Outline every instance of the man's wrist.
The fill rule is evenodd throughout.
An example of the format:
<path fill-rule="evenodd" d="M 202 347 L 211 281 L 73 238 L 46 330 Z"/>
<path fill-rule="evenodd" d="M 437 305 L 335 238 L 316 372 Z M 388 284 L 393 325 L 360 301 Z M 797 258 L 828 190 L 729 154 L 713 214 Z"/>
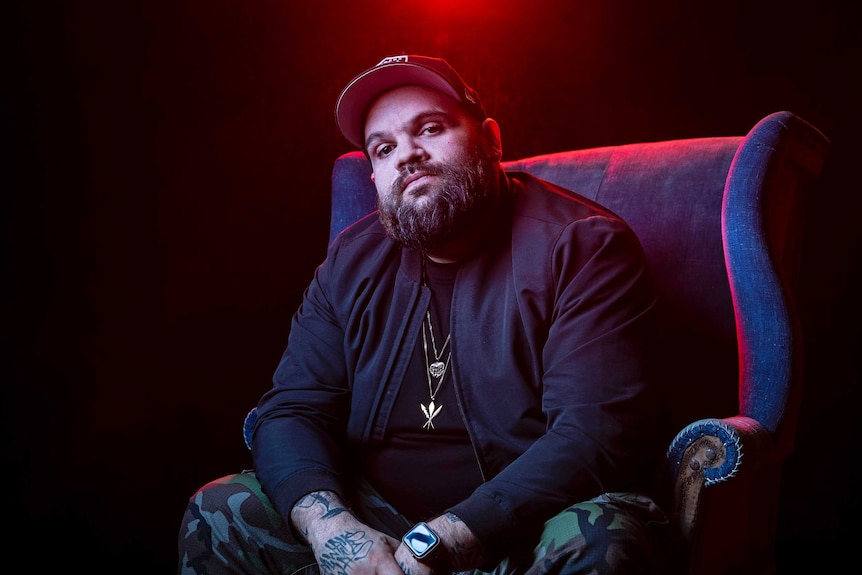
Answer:
<path fill-rule="evenodd" d="M 481 544 L 466 524 L 452 512 L 448 512 L 428 522 L 429 527 L 440 537 L 440 545 L 443 557 L 441 563 L 445 561 L 444 569 L 440 569 L 447 572 L 456 572 L 467 571 L 479 568 L 486 560 L 483 548 Z"/>
<path fill-rule="evenodd" d="M 412 527 L 402 538 L 402 542 L 412 554 L 416 561 L 431 568 L 434 572 L 449 571 L 449 562 L 447 561 L 445 548 L 440 537 L 427 523 L 419 522 Z"/>
<path fill-rule="evenodd" d="M 303 536 L 309 544 L 313 544 L 315 538 L 328 538 L 329 532 L 339 530 L 343 522 L 352 520 L 352 515 L 336 494 L 328 491 L 319 491 L 307 494 L 298 501 L 291 511 L 290 519 L 297 532 Z"/>

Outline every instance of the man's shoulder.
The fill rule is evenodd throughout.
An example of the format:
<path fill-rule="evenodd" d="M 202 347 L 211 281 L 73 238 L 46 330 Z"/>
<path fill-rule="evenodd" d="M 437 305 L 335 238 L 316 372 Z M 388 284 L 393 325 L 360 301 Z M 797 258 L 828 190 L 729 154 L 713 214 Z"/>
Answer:
<path fill-rule="evenodd" d="M 355 266 L 357 261 L 372 262 L 379 258 L 387 258 L 386 254 L 393 250 L 398 250 L 395 244 L 388 236 L 379 221 L 377 210 L 364 216 L 344 228 L 331 242 L 327 251 L 327 263 L 331 266 Z"/>
<path fill-rule="evenodd" d="M 376 211 L 361 218 L 347 227 L 333 239 L 328 248 L 326 257 L 318 268 L 317 275 L 318 280 L 336 292 L 344 290 L 348 293 L 364 284 L 370 285 L 387 283 L 398 271 L 401 260 L 401 247 L 389 238 L 379 221 Z"/>
<path fill-rule="evenodd" d="M 347 225 L 333 240 L 332 245 L 337 245 L 342 248 L 349 246 L 359 247 L 363 246 L 367 247 L 381 243 L 387 243 L 388 238 L 382 226 L 379 221 L 378 213 L 376 210 L 361 217 L 353 223 Z"/>
<path fill-rule="evenodd" d="M 515 216 L 534 218 L 565 225 L 573 221 L 593 217 L 602 217 L 619 220 L 618 216 L 597 202 L 573 190 L 568 189 L 523 171 L 506 171 L 513 193 Z"/>

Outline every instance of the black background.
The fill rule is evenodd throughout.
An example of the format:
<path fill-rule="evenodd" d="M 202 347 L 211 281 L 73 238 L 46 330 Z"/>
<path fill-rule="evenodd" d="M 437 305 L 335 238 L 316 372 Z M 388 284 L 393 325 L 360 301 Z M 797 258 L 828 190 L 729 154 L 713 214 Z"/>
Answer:
<path fill-rule="evenodd" d="M 823 130 L 834 148 L 810 207 L 801 309 L 806 330 L 807 382 L 797 449 L 789 462 L 782 497 L 778 553 L 780 569 L 815 567 L 821 572 L 855 560 L 860 481 L 859 380 L 860 187 L 853 171 L 860 165 L 860 2 L 844 0 L 687 2 L 492 0 L 316 2 L 205 0 L 43 2 L 18 0 L 1 9 L 3 84 L 0 121 L 3 240 L 3 519 L 5 555 L 21 557 L 37 573 L 81 566 L 91 572 L 159 573 L 176 571 L 176 537 L 186 498 L 202 483 L 251 465 L 240 434 L 242 419 L 268 385 L 287 336 L 288 321 L 326 247 L 331 161 L 349 148 L 333 124 L 333 106 L 339 90 L 353 75 L 392 53 L 422 53 L 446 57 L 479 92 L 502 127 L 505 159 L 567 149 L 665 139 L 742 134 L 771 111 L 791 110 Z"/>

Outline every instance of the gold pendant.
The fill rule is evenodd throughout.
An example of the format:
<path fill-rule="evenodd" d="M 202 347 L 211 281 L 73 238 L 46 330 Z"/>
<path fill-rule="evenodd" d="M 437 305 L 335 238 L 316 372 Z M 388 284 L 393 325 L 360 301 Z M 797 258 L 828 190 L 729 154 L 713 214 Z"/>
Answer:
<path fill-rule="evenodd" d="M 423 426 L 424 429 L 434 429 L 433 419 L 440 413 L 442 409 L 442 405 L 436 407 L 433 399 L 426 408 L 426 405 L 420 404 L 421 409 L 427 420 Z"/>

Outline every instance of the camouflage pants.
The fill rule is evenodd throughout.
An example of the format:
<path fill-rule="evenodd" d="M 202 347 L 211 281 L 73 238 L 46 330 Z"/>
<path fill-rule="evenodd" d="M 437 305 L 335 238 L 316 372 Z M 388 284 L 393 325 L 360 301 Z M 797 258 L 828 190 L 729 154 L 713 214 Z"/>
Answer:
<path fill-rule="evenodd" d="M 205 485 L 190 498 L 179 533 L 179 575 L 257 574 L 318 575 L 318 569 L 310 548 L 295 538 L 262 490 L 253 473 L 246 472 L 224 477 Z M 571 506 L 546 522 L 540 536 L 521 552 L 514 552 L 494 568 L 493 575 L 649 574 L 662 572 L 660 539 L 667 522 L 661 510 L 648 498 L 627 493 L 607 493 L 593 499 Z M 372 527 L 398 538 L 413 524 L 381 499 L 368 484 L 363 484 L 352 501 L 355 513 Z"/>

